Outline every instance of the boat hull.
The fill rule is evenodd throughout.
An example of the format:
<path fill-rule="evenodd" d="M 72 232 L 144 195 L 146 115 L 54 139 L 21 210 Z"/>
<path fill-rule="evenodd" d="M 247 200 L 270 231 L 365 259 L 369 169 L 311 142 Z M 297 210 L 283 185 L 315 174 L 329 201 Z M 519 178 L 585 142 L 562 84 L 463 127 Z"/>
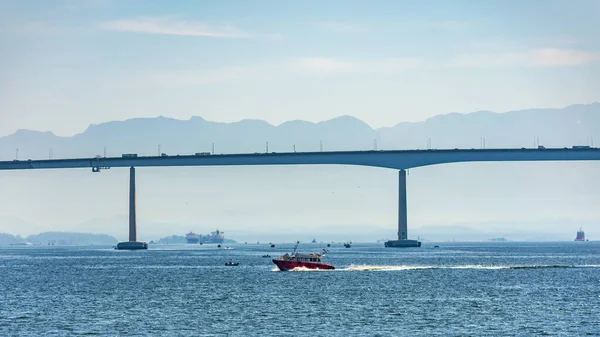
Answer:
<path fill-rule="evenodd" d="M 336 269 L 332 265 L 323 263 L 307 262 L 303 262 L 284 260 L 272 259 L 273 263 L 276 264 L 280 271 L 288 271 L 297 268 L 317 269 L 332 270 Z"/>

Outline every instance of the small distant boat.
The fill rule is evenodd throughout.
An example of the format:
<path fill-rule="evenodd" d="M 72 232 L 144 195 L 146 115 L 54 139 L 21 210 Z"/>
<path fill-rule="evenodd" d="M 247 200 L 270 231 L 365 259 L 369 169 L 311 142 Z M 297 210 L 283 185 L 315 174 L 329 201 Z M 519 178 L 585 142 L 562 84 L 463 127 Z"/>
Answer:
<path fill-rule="evenodd" d="M 317 243 L 316 239 L 314 239 L 310 242 L 314 244 L 315 243 Z"/>
<path fill-rule="evenodd" d="M 229 247 L 225 247 L 226 250 L 230 250 L 233 248 Z"/>
<path fill-rule="evenodd" d="M 261 256 L 264 258 L 268 258 L 272 257 L 268 254 L 266 254 Z"/>
<path fill-rule="evenodd" d="M 239 262 L 235 262 L 229 261 L 225 263 L 225 266 L 238 266 L 239 264 Z"/>
<path fill-rule="evenodd" d="M 322 254 L 303 254 L 297 253 L 298 241 L 293 249 L 291 254 L 286 254 L 278 258 L 272 260 L 277 266 L 281 271 L 287 271 L 296 268 L 320 269 L 331 270 L 336 269 L 333 265 L 321 262 L 325 254 L 326 250 L 324 249 Z"/>
<path fill-rule="evenodd" d="M 330 244 L 328 242 L 327 247 L 330 247 Z"/>
<path fill-rule="evenodd" d="M 351 246 L 352 242 L 346 242 L 348 243 L 344 243 L 344 247 L 347 248 L 351 248 Z"/>
<path fill-rule="evenodd" d="M 273 248 L 275 248 L 275 244 L 270 243 L 270 247 Z"/>
<path fill-rule="evenodd" d="M 219 243 L 217 246 L 217 248 L 221 248 L 222 247 Z"/>
<path fill-rule="evenodd" d="M 574 241 L 587 241 L 585 237 L 585 233 L 581 227 L 580 227 L 579 231 L 577 231 L 576 237 Z"/>
<path fill-rule="evenodd" d="M 434 245 L 433 248 L 439 248 L 439 246 L 438 245 Z"/>

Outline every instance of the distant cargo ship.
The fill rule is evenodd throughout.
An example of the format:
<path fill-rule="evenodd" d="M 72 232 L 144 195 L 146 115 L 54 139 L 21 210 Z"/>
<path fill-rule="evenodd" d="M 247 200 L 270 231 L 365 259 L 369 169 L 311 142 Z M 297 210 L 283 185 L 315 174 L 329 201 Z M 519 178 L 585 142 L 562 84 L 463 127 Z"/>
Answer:
<path fill-rule="evenodd" d="M 186 242 L 189 244 L 196 244 L 201 243 L 199 244 L 210 243 L 216 243 L 220 244 L 224 242 L 224 232 L 221 231 L 217 230 L 206 235 L 198 235 L 192 232 L 186 233 Z"/>
<path fill-rule="evenodd" d="M 579 231 L 577 231 L 576 237 L 574 241 L 587 241 L 585 237 L 585 234 L 581 227 L 580 227 Z"/>
<path fill-rule="evenodd" d="M 192 232 L 188 232 L 190 233 L 186 234 L 186 242 L 189 244 L 198 244 L 200 241 L 200 237 L 196 234 Z"/>

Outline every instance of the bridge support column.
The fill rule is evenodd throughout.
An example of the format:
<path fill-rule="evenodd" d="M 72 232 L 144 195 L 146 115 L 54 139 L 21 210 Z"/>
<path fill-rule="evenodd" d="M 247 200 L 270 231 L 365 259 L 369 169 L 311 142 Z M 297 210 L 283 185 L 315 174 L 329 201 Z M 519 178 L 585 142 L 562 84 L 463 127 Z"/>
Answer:
<path fill-rule="evenodd" d="M 401 169 L 399 172 L 398 185 L 399 192 L 398 197 L 398 240 L 392 240 L 385 242 L 385 247 L 405 248 L 412 247 L 421 247 L 421 242 L 414 240 L 409 240 L 408 237 L 407 208 L 406 174 L 406 170 Z"/>
<path fill-rule="evenodd" d="M 399 182 L 398 207 L 398 240 L 404 240 L 408 239 L 407 228 L 407 203 L 406 180 L 406 170 L 400 170 L 399 173 L 398 184 Z"/>
<path fill-rule="evenodd" d="M 130 175 L 129 198 L 129 242 L 133 242 L 137 241 L 136 220 L 136 209 L 135 186 L 135 168 L 131 166 L 130 171 Z"/>
<path fill-rule="evenodd" d="M 135 181 L 135 167 L 131 167 L 130 170 L 129 198 L 129 242 L 124 242 L 118 243 L 116 249 L 130 250 L 147 249 L 147 242 L 138 242 L 137 239 L 136 216 L 136 204 Z"/>

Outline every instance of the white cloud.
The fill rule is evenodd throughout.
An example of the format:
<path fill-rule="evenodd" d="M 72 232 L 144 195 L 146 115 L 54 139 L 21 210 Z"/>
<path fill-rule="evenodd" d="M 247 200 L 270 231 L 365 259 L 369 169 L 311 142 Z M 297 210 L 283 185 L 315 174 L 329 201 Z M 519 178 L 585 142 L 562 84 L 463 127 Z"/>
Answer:
<path fill-rule="evenodd" d="M 414 20 L 416 21 L 401 22 L 400 24 L 407 27 L 417 29 L 432 29 L 448 31 L 463 31 L 473 26 L 474 22 L 470 21 L 450 20 L 443 20 L 439 21 L 429 20 Z"/>
<path fill-rule="evenodd" d="M 327 31 L 337 33 L 363 33 L 376 30 L 379 31 L 386 31 L 391 33 L 401 31 L 420 31 L 427 30 L 442 31 L 461 32 L 473 27 L 474 22 L 470 21 L 446 20 L 434 21 L 436 20 L 401 20 L 391 23 L 381 23 L 372 26 L 368 26 L 363 24 L 339 21 L 328 21 L 316 23 L 315 25 Z"/>
<path fill-rule="evenodd" d="M 199 86 L 230 82 L 251 81 L 282 78 L 290 78 L 296 76 L 357 74 L 370 76 L 393 75 L 416 69 L 455 67 L 473 68 L 477 67 L 496 68 L 517 66 L 530 67 L 549 67 L 574 66 L 586 64 L 600 60 L 600 53 L 593 53 L 555 49 L 540 49 L 522 52 L 508 53 L 462 54 L 449 61 L 434 62 L 419 58 L 411 58 L 407 57 L 359 59 L 324 57 L 313 57 L 297 58 L 282 62 L 274 63 L 262 63 L 199 69 L 189 69 L 178 71 L 156 71 L 140 74 L 131 74 L 116 82 L 112 80 L 107 82 L 107 86 L 123 88 Z"/>
<path fill-rule="evenodd" d="M 319 57 L 311 57 L 307 58 L 301 58 L 293 61 L 299 68 L 310 71 L 322 73 L 331 73 L 348 72 L 356 69 L 357 65 L 351 61 L 341 60 L 333 58 Z"/>
<path fill-rule="evenodd" d="M 206 37 L 222 37 L 226 38 L 245 37 L 250 36 L 242 32 L 230 25 L 226 25 L 219 27 L 211 27 L 199 22 L 182 20 L 170 17 L 147 17 L 143 18 L 116 20 L 104 22 L 99 25 L 102 28 L 108 30 L 155 34 L 187 36 Z"/>
<path fill-rule="evenodd" d="M 322 28 L 329 31 L 339 33 L 359 33 L 369 31 L 369 30 L 366 26 L 354 23 L 350 23 L 337 21 L 326 21 L 328 22 L 323 22 L 316 25 Z"/>
<path fill-rule="evenodd" d="M 92 10 L 109 7 L 116 2 L 113 0 L 62 0 L 62 5 L 61 3 L 63 9 L 92 9 Z"/>
<path fill-rule="evenodd" d="M 519 52 L 493 54 L 489 53 L 459 54 L 455 59 L 450 62 L 450 66 L 461 67 L 494 67 L 517 66 L 540 67 L 549 67 L 578 66 L 600 61 L 600 52 L 589 52 L 573 50 L 545 48 L 546 49 L 538 49 Z"/>
<path fill-rule="evenodd" d="M 428 66 L 434 66 L 430 63 L 421 58 L 402 57 L 400 58 L 388 58 L 377 60 L 370 62 L 369 67 L 372 71 L 378 70 L 382 70 L 385 72 L 401 71 L 402 70 L 420 68 Z"/>
<path fill-rule="evenodd" d="M 427 62 L 418 58 L 387 58 L 363 60 L 356 60 L 320 57 L 311 57 L 307 58 L 300 58 L 293 61 L 291 65 L 302 70 L 320 73 L 347 73 L 351 72 L 370 73 L 387 73 L 400 71 L 408 69 L 413 69 L 425 66 Z"/>
<path fill-rule="evenodd" d="M 534 58 L 536 65 L 549 67 L 564 66 L 571 66 L 582 65 L 600 61 L 600 52 L 593 53 L 581 51 L 555 49 L 542 49 L 534 51 Z"/>
<path fill-rule="evenodd" d="M 172 71 L 157 70 L 145 73 L 131 73 L 123 76 L 116 81 L 112 78 L 104 83 L 107 88 L 119 88 L 124 89 L 153 87 L 166 88 L 209 85 L 230 82 L 250 81 L 286 78 L 297 76 L 321 74 L 342 74 L 347 73 L 367 75 L 397 73 L 406 69 L 413 69 L 427 65 L 424 61 L 418 59 L 404 58 L 397 58 L 362 60 L 349 60 L 320 57 L 312 57 L 310 58 L 298 58 L 283 62 L 275 63 L 264 63 L 191 69 Z"/>
<path fill-rule="evenodd" d="M 19 28 L 20 32 L 25 34 L 42 35 L 54 35 L 64 33 L 68 31 L 67 29 L 63 28 L 51 23 L 43 21 L 31 21 L 22 24 Z"/>
<path fill-rule="evenodd" d="M 256 76 L 255 68 L 248 66 L 230 66 L 228 67 L 221 67 L 201 69 L 190 69 L 183 71 L 156 71 L 140 74 L 130 74 L 125 76 L 117 81 L 111 79 L 105 83 L 106 87 L 116 87 L 122 89 L 148 87 L 168 88 L 186 86 L 196 86 L 207 85 L 226 82 L 238 81 Z"/>

